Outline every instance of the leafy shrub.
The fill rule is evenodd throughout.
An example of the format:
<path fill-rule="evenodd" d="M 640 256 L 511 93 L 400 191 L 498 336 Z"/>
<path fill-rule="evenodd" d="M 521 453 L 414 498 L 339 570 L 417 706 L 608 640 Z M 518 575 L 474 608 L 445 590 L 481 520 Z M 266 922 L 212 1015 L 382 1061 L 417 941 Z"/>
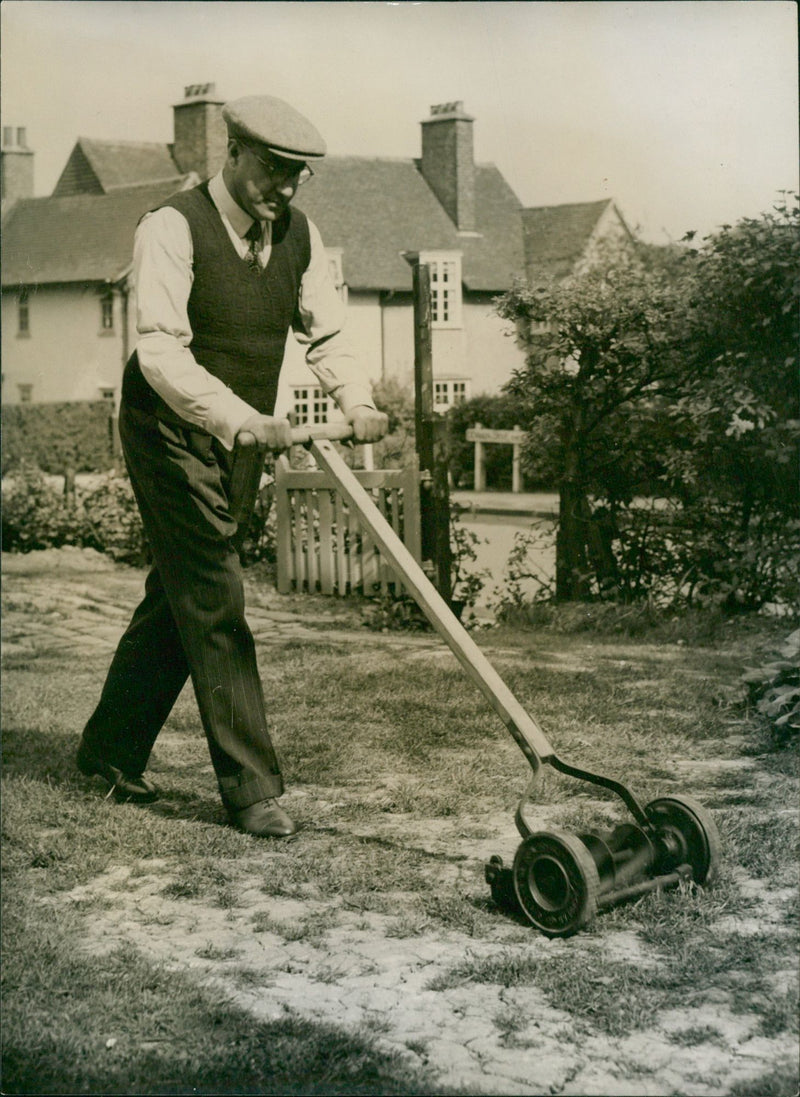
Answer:
<path fill-rule="evenodd" d="M 800 606 L 800 523 L 775 513 L 754 515 L 744 529 L 734 506 L 706 498 L 703 505 L 683 506 L 674 501 L 660 500 L 612 505 L 606 501 L 594 500 L 586 520 L 592 527 L 584 557 L 584 572 L 581 576 L 585 602 L 648 603 L 661 610 L 717 609 L 729 614 L 758 610 L 771 603 L 786 608 Z M 529 532 L 518 534 L 507 565 L 501 608 L 507 617 L 510 610 L 553 598 L 555 593 L 551 570 L 541 567 L 542 553 L 552 553 L 557 532 L 550 523 L 536 523 Z M 601 582 L 593 554 L 604 555 Z"/>
<path fill-rule="evenodd" d="M 364 616 L 364 623 L 369 629 L 380 632 L 395 631 L 425 631 L 429 629 L 429 623 L 413 598 L 406 595 L 396 595 L 389 593 L 370 600 L 370 605 Z"/>
<path fill-rule="evenodd" d="M 464 613 L 472 609 L 485 583 L 486 571 L 474 569 L 473 565 L 477 559 L 475 548 L 478 538 L 474 531 L 463 528 L 459 519 L 459 508 L 453 504 L 450 513 L 451 579 L 451 609 L 467 625 L 471 615 Z M 379 631 L 413 631 L 424 630 L 429 627 L 427 619 L 414 601 L 409 595 L 388 593 L 372 600 L 372 607 L 365 617 L 366 626 Z"/>
<path fill-rule="evenodd" d="M 68 493 L 60 490 L 36 466 L 21 464 L 13 477 L 3 483 L 2 534 L 2 550 L 21 553 L 67 545 L 93 548 L 120 561 L 136 565 L 146 563 L 148 549 L 129 479 L 112 472 L 96 477 L 91 485 Z"/>
<path fill-rule="evenodd" d="M 517 532 L 505 567 L 504 586 L 498 603 L 495 608 L 499 618 L 508 621 L 525 614 L 525 609 L 552 600 L 554 593 L 554 582 L 551 571 L 542 566 L 541 557 L 554 551 L 555 530 L 552 523 L 537 520 L 532 523 L 530 530 Z"/>
<path fill-rule="evenodd" d="M 413 391 L 395 379 L 391 378 L 373 385 L 373 395 L 377 407 L 389 416 L 389 429 L 387 435 L 374 445 L 374 453 L 377 466 L 383 468 L 405 468 L 416 460 L 415 435 L 415 408 Z"/>
<path fill-rule="evenodd" d="M 8 474 L 26 464 L 36 466 L 46 473 L 58 475 L 70 468 L 79 473 L 108 470 L 115 461 L 110 405 L 104 401 L 45 404 L 10 405 L 2 407 L 2 457 L 4 474 Z"/>
<path fill-rule="evenodd" d="M 75 502 L 51 485 L 39 467 L 21 461 L 12 479 L 4 481 L 2 497 L 2 551 L 23 553 L 57 547 L 82 544 L 84 527 L 81 513 Z"/>
<path fill-rule="evenodd" d="M 117 561 L 134 566 L 145 566 L 149 561 L 149 550 L 129 477 L 111 472 L 92 478 L 92 483 L 68 494 L 58 489 L 38 467 L 24 463 L 3 484 L 2 533 L 2 551 L 21 553 L 64 546 L 88 547 L 105 554 Z M 274 487 L 270 484 L 260 492 L 241 553 L 243 566 L 261 563 L 275 564 L 275 515 L 273 505 Z"/>
<path fill-rule="evenodd" d="M 800 733 L 800 629 L 789 634 L 786 640 L 767 662 L 756 668 L 748 668 L 741 678 L 749 689 L 751 702 L 755 704 L 756 708 L 770 723 L 780 741 Z"/>
<path fill-rule="evenodd" d="M 738 519 L 738 508 L 705 500 L 704 504 L 676 511 L 669 531 L 670 545 L 669 573 L 674 584 L 683 581 L 684 586 L 678 592 L 688 604 L 717 605 L 727 612 L 754 611 L 771 602 L 790 608 L 800 605 L 800 521 L 776 511 L 761 513 L 752 517 L 745 528 Z"/>
<path fill-rule="evenodd" d="M 466 431 L 480 422 L 483 427 L 494 429 L 511 429 L 520 424 L 519 401 L 507 395 L 494 396 L 482 395 L 452 407 L 447 413 L 449 431 L 450 469 L 454 484 L 459 487 L 470 489 L 474 487 L 474 443 L 466 441 Z M 505 445 L 490 445 L 485 448 L 485 469 L 487 486 L 497 489 L 510 489 L 512 480 L 512 447 Z"/>
<path fill-rule="evenodd" d="M 461 523 L 459 509 L 455 504 L 451 504 L 450 520 L 451 578 L 452 601 L 460 617 L 464 610 L 473 608 L 488 576 L 487 569 L 476 570 L 473 565 L 477 562 L 476 546 L 480 539 L 473 530 L 465 528 Z"/>
<path fill-rule="evenodd" d="M 101 478 L 99 483 L 91 489 L 77 493 L 78 504 L 82 514 L 83 529 L 80 534 L 84 546 L 94 548 L 120 562 L 141 566 L 148 562 L 148 547 L 131 484 L 127 477 L 111 473 Z"/>
<path fill-rule="evenodd" d="M 275 496 L 274 480 L 270 477 L 268 482 L 259 491 L 251 520 L 239 554 L 243 566 L 247 567 L 257 564 L 275 565 L 277 560 L 276 547 L 276 509 L 273 504 Z"/>

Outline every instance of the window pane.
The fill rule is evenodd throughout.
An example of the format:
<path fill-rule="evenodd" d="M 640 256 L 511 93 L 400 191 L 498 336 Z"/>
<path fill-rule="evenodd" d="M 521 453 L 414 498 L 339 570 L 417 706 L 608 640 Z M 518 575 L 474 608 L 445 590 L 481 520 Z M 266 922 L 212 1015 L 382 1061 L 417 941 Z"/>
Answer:
<path fill-rule="evenodd" d="M 18 332 L 22 334 L 27 334 L 30 330 L 30 321 L 29 300 L 27 290 L 22 290 L 19 295 L 18 302 Z"/>

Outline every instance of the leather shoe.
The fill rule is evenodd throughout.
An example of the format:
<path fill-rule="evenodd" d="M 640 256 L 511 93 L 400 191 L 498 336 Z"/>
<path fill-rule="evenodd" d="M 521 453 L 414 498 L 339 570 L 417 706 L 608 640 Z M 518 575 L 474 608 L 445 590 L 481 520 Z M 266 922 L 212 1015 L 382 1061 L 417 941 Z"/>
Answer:
<path fill-rule="evenodd" d="M 296 824 L 280 806 L 275 799 L 267 799 L 240 809 L 227 809 L 232 824 L 246 833 L 260 837 L 286 837 L 295 833 L 297 829 Z"/>
<path fill-rule="evenodd" d="M 136 775 L 127 774 L 96 756 L 81 742 L 77 753 L 76 764 L 81 773 L 87 776 L 101 776 L 111 787 L 109 793 L 119 802 L 149 803 L 158 799 L 158 793 L 155 787 L 140 774 Z"/>

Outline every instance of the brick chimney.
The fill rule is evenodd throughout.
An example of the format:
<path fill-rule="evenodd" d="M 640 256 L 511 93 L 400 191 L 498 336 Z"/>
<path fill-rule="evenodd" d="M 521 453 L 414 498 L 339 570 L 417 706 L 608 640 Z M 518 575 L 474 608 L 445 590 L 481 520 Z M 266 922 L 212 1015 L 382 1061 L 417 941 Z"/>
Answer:
<path fill-rule="evenodd" d="M 2 128 L 2 140 L 0 182 L 0 192 L 4 209 L 12 205 L 18 200 L 34 197 L 34 151 L 28 148 L 25 127 L 4 126 Z"/>
<path fill-rule="evenodd" d="M 475 230 L 475 176 L 473 142 L 473 118 L 464 112 L 462 100 L 431 106 L 431 116 L 422 122 L 422 157 L 420 163 L 421 173 L 448 214 L 460 231 L 471 232 Z"/>
<path fill-rule="evenodd" d="M 226 157 L 227 137 L 226 127 L 221 114 L 223 101 L 216 98 L 214 83 L 188 85 L 184 90 L 184 100 L 174 105 L 174 142 L 170 149 L 179 171 L 184 173 L 196 172 L 202 180 L 214 175 L 223 165 Z"/>

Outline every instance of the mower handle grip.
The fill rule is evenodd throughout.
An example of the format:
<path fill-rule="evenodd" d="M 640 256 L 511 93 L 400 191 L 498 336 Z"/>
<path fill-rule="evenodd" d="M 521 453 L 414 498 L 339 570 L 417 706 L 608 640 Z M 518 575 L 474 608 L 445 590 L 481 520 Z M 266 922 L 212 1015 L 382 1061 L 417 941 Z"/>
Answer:
<path fill-rule="evenodd" d="M 307 424 L 292 428 L 291 433 L 292 445 L 303 445 L 319 440 L 346 441 L 353 438 L 353 426 L 349 423 L 334 423 L 332 424 Z M 256 445 L 256 437 L 250 431 L 243 431 L 236 435 L 236 446 L 249 447 Z"/>

